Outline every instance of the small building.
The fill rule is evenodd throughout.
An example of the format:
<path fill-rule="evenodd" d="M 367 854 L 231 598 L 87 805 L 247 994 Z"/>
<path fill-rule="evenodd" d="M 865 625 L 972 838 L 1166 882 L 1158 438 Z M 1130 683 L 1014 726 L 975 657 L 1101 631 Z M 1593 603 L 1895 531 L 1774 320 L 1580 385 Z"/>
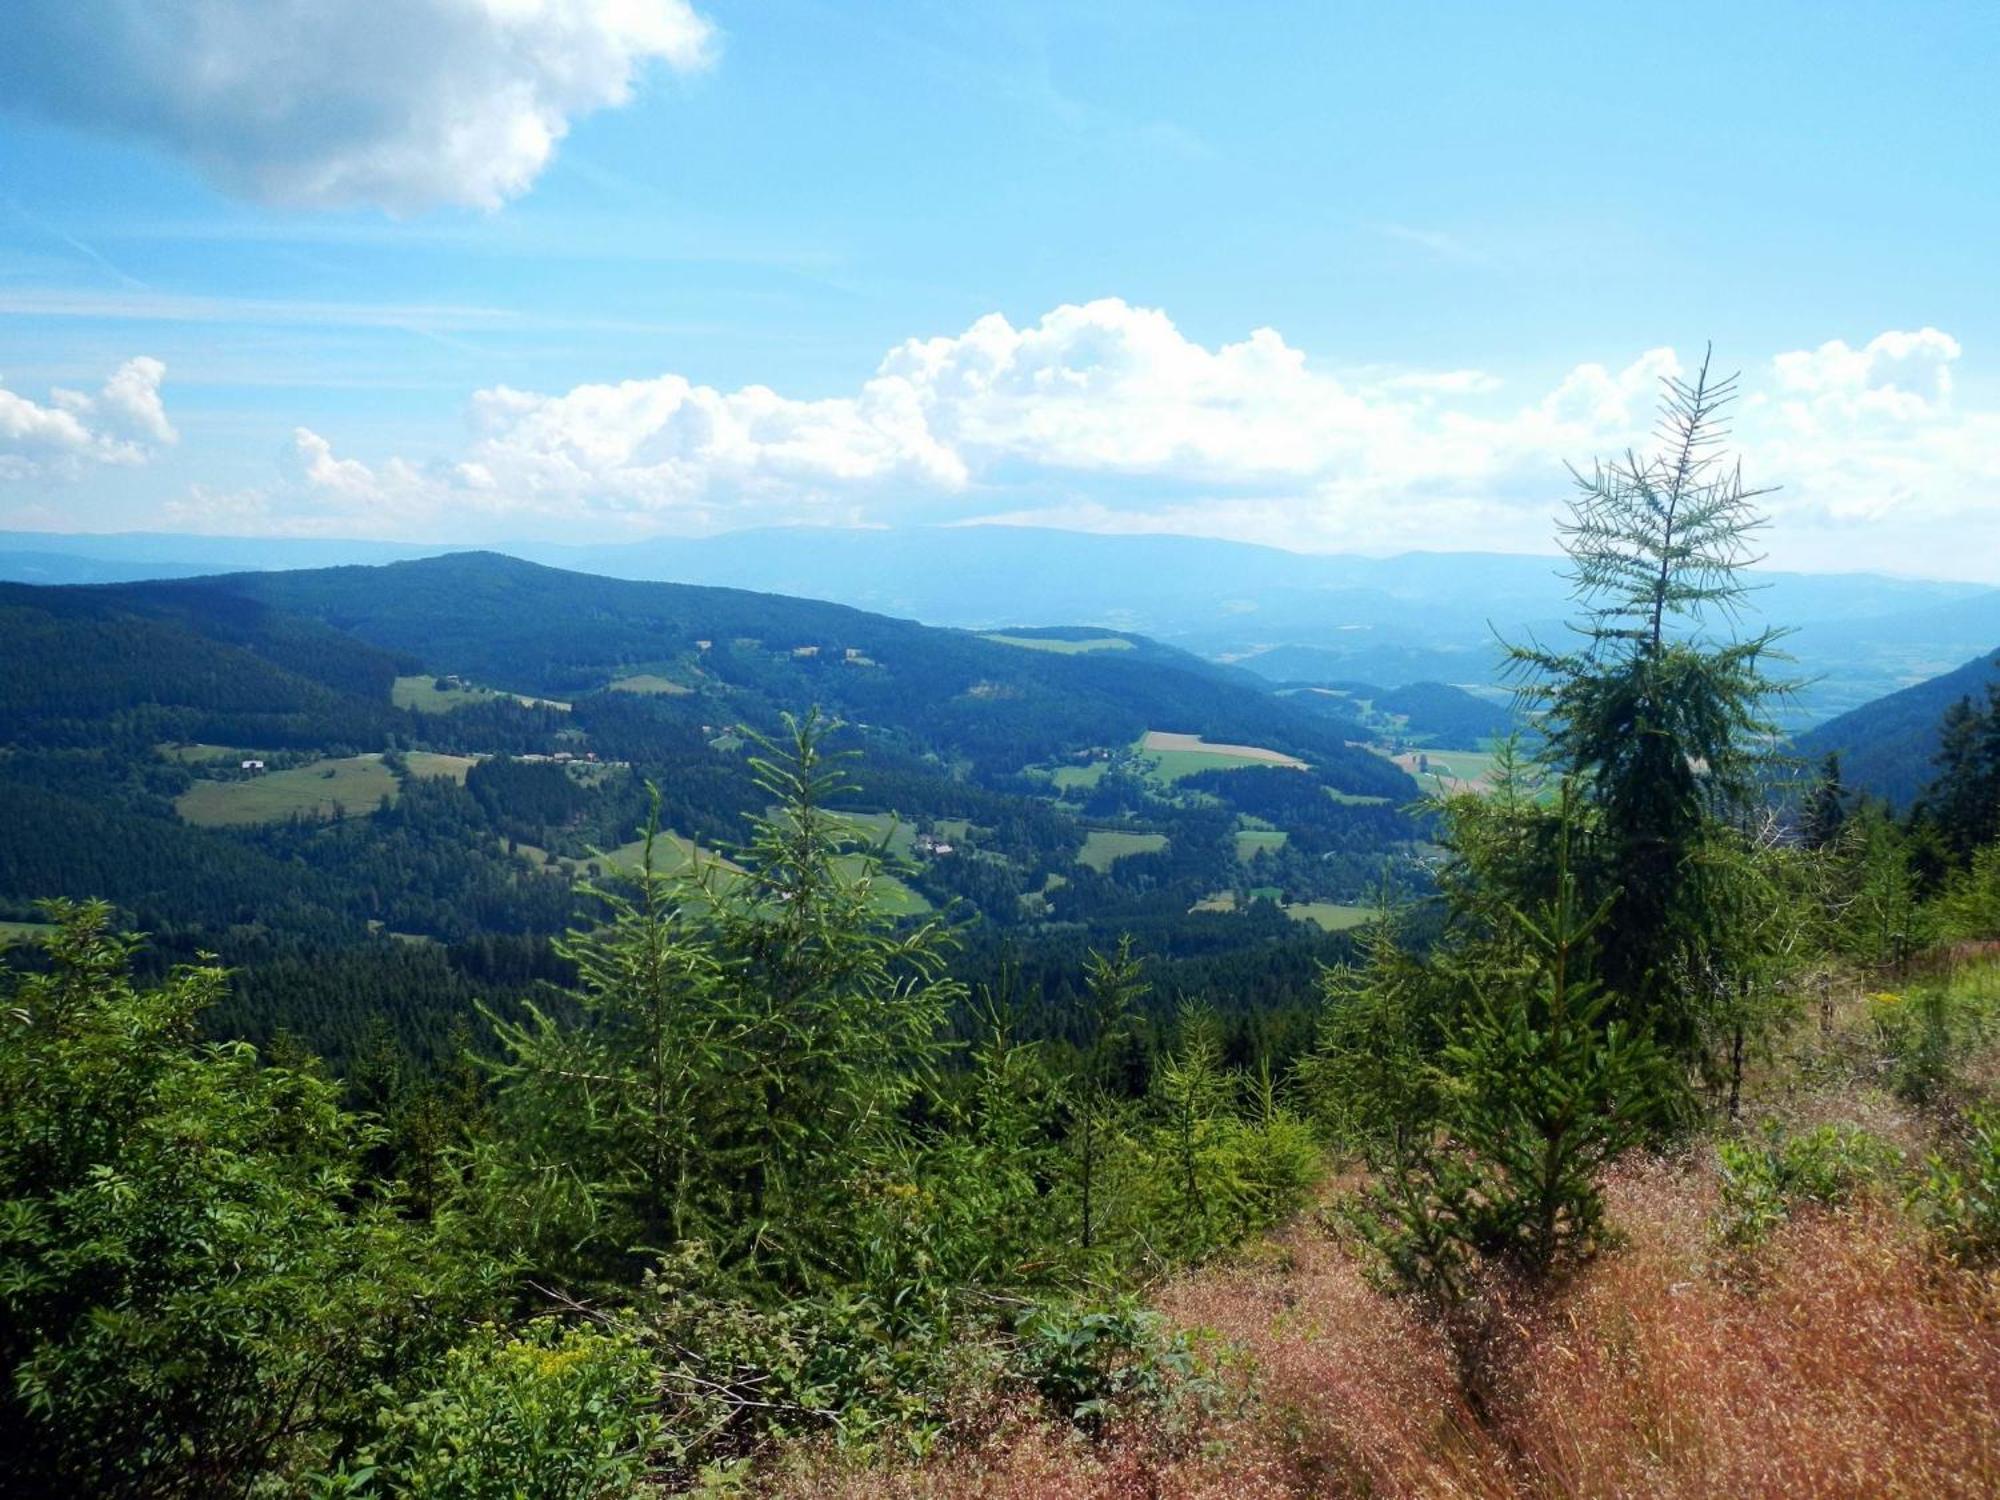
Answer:
<path fill-rule="evenodd" d="M 796 658 L 813 658 L 819 654 L 820 647 L 816 645 L 801 645 L 793 648 L 791 654 Z"/>
<path fill-rule="evenodd" d="M 266 770 L 266 762 L 261 759 L 244 759 L 241 763 L 240 768 L 243 772 L 251 774 L 260 774 Z"/>

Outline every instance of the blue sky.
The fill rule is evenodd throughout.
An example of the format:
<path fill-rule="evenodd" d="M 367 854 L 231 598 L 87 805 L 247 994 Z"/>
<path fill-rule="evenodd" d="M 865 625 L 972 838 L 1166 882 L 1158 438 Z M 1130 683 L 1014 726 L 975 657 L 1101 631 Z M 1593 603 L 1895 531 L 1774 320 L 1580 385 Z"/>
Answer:
<path fill-rule="evenodd" d="M 1782 484 L 1768 545 L 1779 562 L 2000 578 L 2000 105 L 2000 9 L 1990 6 L 830 5 L 664 0 L 185 0 L 160 25 L 155 0 L 16 0 L 15 44 L 0 62 L 0 525 L 58 529 L 178 528 L 485 540 L 531 535 L 610 538 L 799 521 L 863 524 L 1010 519 L 1103 529 L 1192 531 L 1307 548 L 1545 547 L 1562 467 L 1644 434 L 1656 376 L 1695 361 L 1705 339 L 1746 376 L 1741 435 L 1752 479 Z"/>

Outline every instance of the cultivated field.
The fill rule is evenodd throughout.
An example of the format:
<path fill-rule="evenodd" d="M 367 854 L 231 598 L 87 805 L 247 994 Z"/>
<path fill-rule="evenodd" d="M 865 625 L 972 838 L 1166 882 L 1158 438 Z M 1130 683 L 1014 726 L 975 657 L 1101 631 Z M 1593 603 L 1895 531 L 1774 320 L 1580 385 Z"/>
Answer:
<path fill-rule="evenodd" d="M 1329 932 L 1345 931 L 1364 925 L 1375 917 L 1377 911 L 1373 907 L 1329 902 L 1310 902 L 1283 906 L 1286 915 L 1295 920 L 1312 923 Z"/>
<path fill-rule="evenodd" d="M 688 686 L 656 673 L 640 673 L 617 678 L 610 682 L 609 688 L 613 691 L 652 696 L 675 696 L 688 694 L 693 690 Z"/>
<path fill-rule="evenodd" d="M 1441 782 L 1447 791 L 1480 791 L 1490 785 L 1491 773 L 1498 757 L 1488 752 L 1453 750 L 1430 751 L 1420 749 L 1389 756 L 1394 763 L 1412 775 L 1429 791 Z"/>
<path fill-rule="evenodd" d="M 1020 648 L 1067 655 L 1106 650 L 1133 650 L 1132 641 L 1113 636 L 1099 636 L 1070 639 L 1046 637 L 1029 637 L 996 633 L 982 635 L 983 639 Z"/>
<path fill-rule="evenodd" d="M 1056 768 L 1052 774 L 1053 783 L 1059 791 L 1073 787 L 1087 789 L 1094 788 L 1103 778 L 1109 766 L 1109 761 L 1093 761 L 1080 765 L 1064 765 Z"/>
<path fill-rule="evenodd" d="M 371 814 L 386 796 L 393 802 L 400 784 L 378 753 L 338 759 L 331 759 L 239 780 L 198 782 L 176 800 L 176 809 L 187 822 L 205 826 L 236 826 L 282 821 L 294 817 L 318 819 Z"/>
<path fill-rule="evenodd" d="M 397 677 L 392 687 L 392 702 L 396 707 L 428 714 L 442 714 L 478 704 L 510 697 L 524 706 L 551 708 L 566 712 L 571 708 L 570 703 L 527 695 L 505 693 L 468 683 L 442 689 L 437 686 L 438 678 L 431 674 Z"/>
<path fill-rule="evenodd" d="M 241 748 L 202 743 L 173 744 L 163 743 L 155 746 L 156 752 L 164 758 L 188 765 L 208 764 L 212 762 L 257 757 L 261 752 Z"/>
<path fill-rule="evenodd" d="M 719 890 L 728 891 L 744 873 L 741 867 L 679 835 L 662 832 L 654 843 L 655 870 L 669 875 L 684 872 L 697 857 L 703 866 L 714 870 Z M 876 872 L 871 881 L 872 904 L 878 910 L 894 916 L 920 915 L 933 909 L 929 900 L 890 873 Z M 597 862 L 610 871 L 636 871 L 643 857 L 644 839 L 638 839 L 610 850 Z M 866 863 L 864 855 L 857 853 L 839 857 L 834 864 L 851 881 L 861 879 Z M 885 819 L 890 815 L 850 815 L 857 821 L 871 817 Z"/>
<path fill-rule="evenodd" d="M 1252 887 L 1247 893 L 1251 902 L 1267 898 L 1278 903 L 1285 915 L 1296 921 L 1312 923 L 1329 932 L 1347 931 L 1364 925 L 1377 914 L 1372 907 L 1329 902 L 1284 903 L 1278 887 Z M 1238 909 L 1236 893 L 1225 889 L 1202 898 L 1189 909 L 1194 912 L 1231 913 Z"/>
<path fill-rule="evenodd" d="M 1289 836 L 1284 830 L 1264 829 L 1239 829 L 1234 836 L 1238 859 L 1249 860 L 1263 853 L 1272 852 L 1283 847 Z"/>
<path fill-rule="evenodd" d="M 1255 766 L 1276 766 L 1305 770 L 1306 763 L 1293 756 L 1265 748 L 1239 744 L 1208 742 L 1199 735 L 1153 730 L 1144 735 L 1136 748 L 1140 759 L 1148 764 L 1153 777 L 1169 782 L 1210 770 Z"/>
<path fill-rule="evenodd" d="M 1108 871 L 1113 863 L 1120 859 L 1134 855 L 1156 852 L 1166 847 L 1166 835 L 1154 833 L 1139 833 L 1114 830 L 1090 830 L 1078 858 L 1078 862 L 1102 873 Z"/>
<path fill-rule="evenodd" d="M 464 756 L 422 751 L 405 752 L 404 758 L 411 775 L 420 778 L 443 777 L 464 784 L 468 770 L 477 762 L 477 757 Z"/>

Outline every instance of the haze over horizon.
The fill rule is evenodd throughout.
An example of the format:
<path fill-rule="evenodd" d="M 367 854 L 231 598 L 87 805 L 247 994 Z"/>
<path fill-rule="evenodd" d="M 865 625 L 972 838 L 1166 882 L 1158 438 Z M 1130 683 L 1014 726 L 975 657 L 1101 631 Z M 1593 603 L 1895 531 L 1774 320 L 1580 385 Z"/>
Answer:
<path fill-rule="evenodd" d="M 776 525 L 901 526 L 979 522 L 1225 538 L 1307 552 L 1550 551 L 1564 470 L 1645 442 L 1660 377 L 1688 371 L 1712 339 L 1719 367 L 1744 372 L 1735 430 L 1750 483 L 1777 486 L 1762 543 L 1774 567 L 2000 582 L 2000 317 L 1989 272 L 2000 202 L 1964 185 L 2000 177 L 1985 90 L 2000 14 L 1983 7 L 1698 8 L 1672 25 L 1563 5 L 1501 15 L 1468 5 L 1397 15 L 1278 10 L 899 6 L 856 17 L 828 7 L 665 1 L 489 6 L 410 0 L 388 22 L 360 7 L 215 5 L 162 22 L 131 0 L 23 0 L 0 85 L 0 528 L 363 537 L 445 544 L 601 543 Z"/>

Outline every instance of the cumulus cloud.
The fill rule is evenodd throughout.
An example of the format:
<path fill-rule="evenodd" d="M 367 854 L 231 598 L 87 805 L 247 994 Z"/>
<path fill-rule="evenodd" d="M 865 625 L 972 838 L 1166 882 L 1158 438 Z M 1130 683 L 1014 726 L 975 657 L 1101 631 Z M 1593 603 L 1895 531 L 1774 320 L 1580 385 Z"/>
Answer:
<path fill-rule="evenodd" d="M 627 102 L 641 73 L 655 61 L 682 73 L 706 66 L 714 50 L 714 30 L 682 0 L 11 0 L 0 55 L 0 101 L 70 125 L 147 140 L 185 158 L 225 190 L 272 202 L 306 206 L 378 205 L 402 213 L 441 203 L 493 207 L 524 192 L 548 163 L 575 118 Z"/>
<path fill-rule="evenodd" d="M 166 368 L 159 360 L 142 356 L 124 362 L 95 394 L 54 387 L 44 405 L 10 390 L 0 381 L 0 478 L 17 479 L 35 476 L 72 476 L 93 465 L 136 465 L 148 461 L 159 447 L 177 442 L 177 435 L 167 416 L 160 390 Z"/>
<path fill-rule="evenodd" d="M 454 534 L 486 517 L 637 530 L 703 531 L 761 523 L 988 519 L 1112 530 L 1173 530 L 1311 547 L 1543 547 L 1566 489 L 1561 464 L 1648 443 L 1661 379 L 1686 369 L 1671 347 L 1578 366 L 1526 393 L 1483 371 L 1398 372 L 1353 379 L 1322 368 L 1270 328 L 1212 347 L 1187 338 L 1164 312 L 1109 299 L 1057 308 L 1025 327 L 988 315 L 955 336 L 912 339 L 892 348 L 850 395 L 803 400 L 758 385 L 727 392 L 670 374 L 548 395 L 497 387 L 472 397 L 467 442 L 436 459 L 358 461 L 312 430 L 300 429 L 287 462 L 290 504 L 301 517 L 343 512 L 410 533 Z M 1955 407 L 1950 369 L 1961 350 L 1946 334 L 1931 329 L 1783 354 L 1747 371 L 1737 436 L 1755 480 L 1781 484 L 1779 516 L 1821 527 L 1946 516 L 1993 502 L 1999 416 Z"/>

